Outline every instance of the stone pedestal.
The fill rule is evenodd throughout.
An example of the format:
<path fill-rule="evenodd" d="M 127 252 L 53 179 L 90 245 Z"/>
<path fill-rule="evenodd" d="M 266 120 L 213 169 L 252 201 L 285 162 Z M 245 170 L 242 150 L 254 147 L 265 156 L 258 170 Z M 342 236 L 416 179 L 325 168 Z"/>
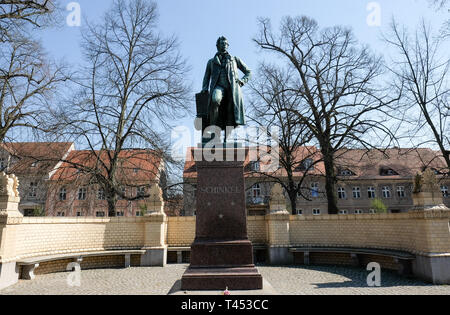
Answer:
<path fill-rule="evenodd" d="M 148 214 L 147 212 L 144 218 L 145 224 L 145 236 L 143 249 L 147 252 L 141 256 L 141 266 L 165 266 L 167 261 L 167 247 L 165 239 L 167 228 L 167 217 L 164 213 L 163 208 L 164 205 L 162 197 L 162 192 L 158 185 L 154 184 L 151 189 L 150 194 L 150 208 Z"/>
<path fill-rule="evenodd" d="M 16 237 L 17 231 L 16 226 L 21 224 L 24 216 L 19 212 L 18 207 L 20 200 L 18 189 L 19 182 L 15 175 L 6 175 L 3 171 L 0 175 L 0 290 L 18 282 L 19 276 L 19 269 L 15 262 L 16 252 L 16 247 L 17 241 Z"/>
<path fill-rule="evenodd" d="M 206 157 L 196 163 L 197 169 L 197 209 L 196 238 L 191 249 L 191 265 L 182 278 L 181 290 L 223 290 L 227 287 L 231 290 L 255 290 L 262 289 L 263 280 L 253 262 L 253 248 L 247 234 L 247 218 L 245 196 L 245 186 L 243 168 L 243 161 L 236 161 L 239 156 L 245 156 L 241 150 L 246 149 L 218 149 L 215 153 L 215 157 L 222 156 L 217 161 L 208 162 Z M 230 161 L 230 156 L 234 156 L 234 161 Z M 202 152 L 196 152 L 197 157 Z"/>

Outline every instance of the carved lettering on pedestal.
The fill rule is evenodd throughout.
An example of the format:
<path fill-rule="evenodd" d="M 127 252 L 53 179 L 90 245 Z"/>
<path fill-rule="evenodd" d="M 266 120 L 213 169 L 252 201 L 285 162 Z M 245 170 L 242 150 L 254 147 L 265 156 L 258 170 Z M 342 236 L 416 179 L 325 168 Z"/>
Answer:
<path fill-rule="evenodd" d="M 238 194 L 240 191 L 238 186 L 217 186 L 213 187 L 204 187 L 200 188 L 200 190 L 202 193 L 211 194 L 222 194 L 226 193 L 233 194 Z"/>

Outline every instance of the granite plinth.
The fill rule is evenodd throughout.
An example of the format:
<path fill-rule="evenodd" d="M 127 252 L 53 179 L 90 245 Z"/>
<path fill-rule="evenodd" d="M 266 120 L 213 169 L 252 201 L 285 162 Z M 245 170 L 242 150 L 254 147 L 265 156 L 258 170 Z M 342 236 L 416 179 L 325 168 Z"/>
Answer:
<path fill-rule="evenodd" d="M 245 194 L 244 163 L 236 157 L 245 156 L 241 150 L 246 149 L 217 149 L 215 153 L 224 158 L 219 161 L 207 161 L 203 159 L 196 163 L 197 171 L 197 202 L 196 237 L 191 249 L 191 265 L 183 276 L 181 283 L 182 290 L 223 290 L 227 287 L 234 290 L 257 290 L 262 289 L 263 279 L 254 265 L 253 254 L 253 247 L 248 238 L 247 227 L 247 218 Z M 236 158 L 232 161 L 225 159 L 231 156 Z"/>
<path fill-rule="evenodd" d="M 230 267 L 243 266 L 254 267 L 253 260 L 253 248 L 251 242 L 248 240 L 234 240 L 230 241 L 216 240 L 197 240 L 192 246 L 190 260 L 191 264 L 191 268 L 195 268 L 207 266 L 214 267 Z"/>
<path fill-rule="evenodd" d="M 224 290 L 227 288 L 230 290 L 259 290 L 263 289 L 263 279 L 258 270 L 254 267 L 238 267 L 234 268 L 189 268 L 183 276 L 181 290 Z"/>

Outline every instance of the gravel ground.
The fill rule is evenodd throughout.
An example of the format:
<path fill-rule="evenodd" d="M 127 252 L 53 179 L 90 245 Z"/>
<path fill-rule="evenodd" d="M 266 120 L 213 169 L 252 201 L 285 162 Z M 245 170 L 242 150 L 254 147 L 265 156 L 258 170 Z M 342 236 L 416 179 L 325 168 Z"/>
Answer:
<path fill-rule="evenodd" d="M 269 282 L 278 293 L 285 295 L 348 295 L 363 295 L 372 294 L 393 295 L 402 294 L 407 295 L 411 294 L 424 295 L 450 295 L 450 286 L 433 286 L 418 280 L 401 277 L 392 272 L 383 271 L 381 276 L 382 282 L 380 288 L 369 288 L 366 282 L 367 272 L 363 269 L 344 267 L 325 266 L 315 267 L 288 267 L 258 266 L 260 271 L 265 279 Z M 82 270 L 81 275 L 81 287 L 68 287 L 67 280 L 69 273 L 60 273 L 38 276 L 32 281 L 21 281 L 15 285 L 0 291 L 0 295 L 104 295 L 108 294 L 117 295 L 166 295 L 171 289 L 175 282 L 181 278 L 188 265 L 169 265 L 164 268 L 155 267 L 147 268 L 112 269 L 102 270 Z"/>

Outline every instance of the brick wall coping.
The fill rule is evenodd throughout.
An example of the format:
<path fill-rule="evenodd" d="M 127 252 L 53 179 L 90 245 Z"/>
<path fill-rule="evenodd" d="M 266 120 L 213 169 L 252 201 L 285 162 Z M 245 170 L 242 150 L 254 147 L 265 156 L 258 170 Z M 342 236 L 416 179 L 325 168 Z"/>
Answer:
<path fill-rule="evenodd" d="M 28 217 L 20 218 L 20 224 L 70 224 L 91 223 L 95 224 L 114 223 L 120 224 L 123 223 L 135 223 L 156 222 L 160 222 L 164 220 L 167 220 L 165 216 L 155 215 L 157 216 L 139 217 L 119 217 L 107 218 L 85 217 Z"/>
<path fill-rule="evenodd" d="M 431 210 L 429 211 L 413 211 L 408 213 L 388 214 L 360 214 L 338 215 L 324 215 L 312 216 L 290 215 L 289 221 L 316 221 L 327 220 L 336 221 L 340 220 L 344 221 L 349 220 L 394 220 L 417 219 L 450 219 L 450 210 Z"/>

